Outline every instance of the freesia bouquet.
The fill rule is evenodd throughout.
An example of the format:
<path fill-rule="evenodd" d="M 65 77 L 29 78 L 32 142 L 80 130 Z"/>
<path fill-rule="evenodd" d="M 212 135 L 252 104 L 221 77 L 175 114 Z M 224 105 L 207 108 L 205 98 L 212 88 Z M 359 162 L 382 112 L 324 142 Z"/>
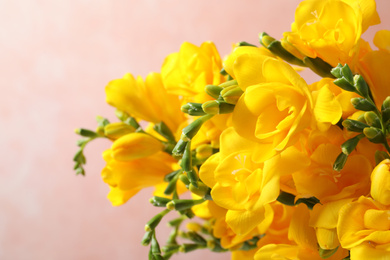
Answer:
<path fill-rule="evenodd" d="M 162 210 L 146 223 L 142 245 L 150 245 L 149 259 L 168 259 L 175 253 L 207 248 L 216 252 L 232 251 L 232 259 L 390 259 L 390 149 L 387 138 L 390 132 L 390 74 L 387 67 L 390 62 L 390 30 L 377 31 L 374 39 L 375 49 L 360 37 L 368 27 L 380 23 L 374 0 L 303 0 L 296 9 L 295 21 L 280 41 L 264 33 L 259 35 L 260 47 L 241 41 L 226 58 L 222 59 L 213 43 L 205 42 L 198 47 L 190 43 L 183 43 L 178 52 L 168 55 L 159 73 L 151 73 L 144 79 L 128 74 L 107 84 L 106 91 L 107 103 L 115 107 L 119 122 L 110 123 L 107 119 L 98 117 L 98 130 L 77 129 L 77 133 L 84 137 L 78 144 L 80 148 L 74 157 L 76 173 L 84 174 L 85 157 L 82 151 L 87 143 L 97 138 L 107 138 L 112 141 L 112 146 L 102 154 L 106 164 L 101 175 L 110 188 L 108 198 L 114 206 L 122 205 L 144 187 L 156 187 L 150 203 Z M 165 245 L 160 246 L 156 238 L 157 227 L 163 217 L 169 214 L 178 216 L 169 222 L 172 231 Z M 298 72 L 305 68 L 310 69 L 322 77 L 318 82 L 308 85 Z"/>

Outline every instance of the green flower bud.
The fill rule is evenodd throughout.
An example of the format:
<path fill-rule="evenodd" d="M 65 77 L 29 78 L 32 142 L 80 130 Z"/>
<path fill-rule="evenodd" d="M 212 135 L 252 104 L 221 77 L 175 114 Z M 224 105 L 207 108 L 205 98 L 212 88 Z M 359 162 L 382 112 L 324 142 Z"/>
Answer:
<path fill-rule="evenodd" d="M 357 109 L 363 111 L 372 111 L 376 110 L 376 109 L 375 105 L 371 103 L 371 102 L 364 98 L 360 98 L 359 97 L 355 98 L 352 98 L 351 101 L 352 105 Z"/>
<path fill-rule="evenodd" d="M 187 188 L 190 184 L 190 181 L 187 175 L 182 174 L 182 175 L 179 176 L 179 178 L 185 185 Z"/>
<path fill-rule="evenodd" d="M 84 137 L 89 137 L 94 138 L 100 136 L 97 133 L 91 130 L 81 128 L 77 128 L 76 130 L 75 128 L 75 133 L 80 135 Z"/>
<path fill-rule="evenodd" d="M 114 122 L 116 123 L 111 123 L 105 126 L 104 129 L 104 135 L 109 138 L 112 139 L 117 139 L 124 135 L 131 133 L 133 133 L 137 130 L 135 128 L 129 125 L 122 122 Z"/>
<path fill-rule="evenodd" d="M 202 107 L 203 111 L 210 115 L 222 114 L 231 113 L 234 109 L 235 106 L 224 101 L 216 100 L 212 100 L 204 103 L 203 103 Z"/>
<path fill-rule="evenodd" d="M 327 63 L 320 58 L 318 56 L 317 58 L 313 58 L 305 57 L 303 60 L 304 65 L 308 67 L 314 72 L 322 77 L 334 78 L 335 77 L 331 74 L 332 66 Z"/>
<path fill-rule="evenodd" d="M 196 158 L 200 160 L 202 160 L 206 159 L 212 155 L 213 153 L 213 147 L 209 144 L 201 144 L 203 145 L 199 145 L 196 149 Z"/>
<path fill-rule="evenodd" d="M 197 182 L 197 186 L 199 187 L 196 187 L 192 184 L 189 185 L 189 190 L 193 193 L 201 197 L 203 197 L 210 192 L 210 188 L 203 183 L 201 182 Z"/>
<path fill-rule="evenodd" d="M 203 111 L 202 106 L 202 104 L 200 103 L 187 103 L 181 107 L 181 111 L 188 114 L 192 116 L 201 116 L 207 114 Z"/>
<path fill-rule="evenodd" d="M 163 122 L 159 122 L 153 126 L 153 129 L 165 138 L 170 142 L 175 143 L 175 137 L 174 135 L 167 125 Z"/>
<path fill-rule="evenodd" d="M 387 142 L 385 137 L 383 133 L 380 129 L 373 127 L 365 127 L 363 131 L 364 134 L 371 142 L 376 143 L 383 143 Z"/>
<path fill-rule="evenodd" d="M 378 128 L 381 128 L 381 121 L 379 117 L 373 112 L 368 112 L 364 113 L 364 118 L 368 125 L 371 126 Z"/>
<path fill-rule="evenodd" d="M 177 143 L 173 150 L 172 151 L 172 155 L 175 156 L 182 156 L 186 147 L 186 146 L 188 142 L 189 141 L 185 141 L 181 139 L 177 142 Z"/>
<path fill-rule="evenodd" d="M 222 83 L 218 86 L 223 88 L 223 89 L 231 86 L 235 86 L 238 85 L 237 80 L 230 80 L 228 81 L 227 81 L 223 83 Z"/>
<path fill-rule="evenodd" d="M 345 64 L 341 69 L 341 71 L 344 79 L 345 78 L 350 84 L 354 84 L 354 81 L 353 74 L 349 66 L 347 65 L 349 64 Z"/>
<path fill-rule="evenodd" d="M 204 248 L 204 246 L 196 244 L 182 244 L 179 249 L 180 252 L 185 253 L 193 251 L 199 249 Z"/>
<path fill-rule="evenodd" d="M 149 231 L 145 233 L 141 242 L 142 245 L 145 246 L 149 245 L 152 239 L 152 238 L 154 231 L 152 230 L 150 231 Z"/>
<path fill-rule="evenodd" d="M 381 110 L 383 123 L 387 123 L 389 121 L 390 117 L 390 97 L 387 97 L 384 101 L 382 105 L 382 106 Z"/>
<path fill-rule="evenodd" d="M 363 129 L 367 127 L 368 127 L 368 125 L 356 120 L 348 119 L 347 119 L 343 121 L 342 124 L 348 131 L 359 132 L 363 132 Z"/>
<path fill-rule="evenodd" d="M 163 211 L 156 215 L 146 223 L 145 227 L 145 231 L 148 232 L 154 230 L 158 225 L 162 219 L 169 211 L 169 209 L 167 209 Z"/>
<path fill-rule="evenodd" d="M 360 75 L 355 75 L 354 79 L 353 77 L 354 83 L 354 84 L 357 90 L 358 90 L 362 97 L 367 98 L 371 97 L 370 96 L 369 93 L 370 91 L 368 86 L 366 82 L 362 76 Z"/>
<path fill-rule="evenodd" d="M 342 78 L 343 74 L 342 73 L 342 68 L 343 66 L 339 63 L 336 67 L 331 70 L 331 74 L 337 78 Z"/>
<path fill-rule="evenodd" d="M 221 91 L 223 88 L 219 86 L 211 85 L 207 85 L 205 88 L 205 92 L 210 96 L 216 99 L 218 99 Z"/>
<path fill-rule="evenodd" d="M 174 209 L 178 211 L 181 211 L 189 209 L 196 205 L 203 203 L 205 201 L 204 199 L 194 200 L 188 199 L 190 200 L 182 199 L 174 199 L 167 203 L 167 209 L 172 210 Z"/>
<path fill-rule="evenodd" d="M 346 153 L 342 153 L 344 152 L 340 153 L 338 157 L 336 159 L 333 166 L 333 169 L 338 172 L 342 170 L 343 169 L 348 157 L 348 155 L 344 154 Z"/>
<path fill-rule="evenodd" d="M 206 115 L 197 119 L 187 126 L 182 130 L 182 135 L 181 139 L 184 141 L 188 141 L 192 139 L 196 134 L 199 130 L 203 124 L 205 122 L 211 118 L 212 118 L 213 115 Z"/>
<path fill-rule="evenodd" d="M 160 207 L 166 207 L 166 204 L 171 201 L 171 199 L 163 197 L 153 196 L 155 197 L 152 197 L 149 201 L 153 206 Z"/>
<path fill-rule="evenodd" d="M 355 137 L 348 140 L 341 145 L 342 152 L 347 155 L 349 155 L 356 147 L 359 142 L 364 136 L 365 135 L 361 134 L 356 136 Z"/>
<path fill-rule="evenodd" d="M 192 170 L 192 155 L 191 146 L 191 142 L 190 140 L 187 144 L 182 157 L 180 165 L 183 170 L 183 171 L 187 172 Z"/>
<path fill-rule="evenodd" d="M 344 78 L 341 78 L 334 80 L 333 83 L 343 89 L 350 92 L 356 92 L 356 91 L 355 87 L 351 84 Z"/>
<path fill-rule="evenodd" d="M 232 86 L 225 88 L 220 93 L 223 98 L 227 103 L 235 105 L 238 101 L 242 94 L 244 93 L 238 85 L 232 85 Z"/>

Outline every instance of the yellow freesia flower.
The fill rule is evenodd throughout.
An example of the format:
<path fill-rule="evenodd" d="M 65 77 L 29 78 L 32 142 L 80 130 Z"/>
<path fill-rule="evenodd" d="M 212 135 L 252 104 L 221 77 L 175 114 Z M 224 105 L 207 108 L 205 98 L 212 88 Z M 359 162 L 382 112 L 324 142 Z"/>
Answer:
<path fill-rule="evenodd" d="M 108 197 L 114 206 L 120 206 L 142 189 L 148 187 L 155 186 L 162 183 L 165 175 L 173 171 L 173 167 L 176 162 L 173 157 L 161 151 L 162 147 L 160 142 L 156 140 L 152 137 L 142 133 L 130 133 L 114 141 L 112 147 L 103 153 L 103 157 L 106 162 L 106 165 L 101 174 L 103 181 L 107 183 L 110 187 L 110 192 Z"/>
<path fill-rule="evenodd" d="M 351 254 L 355 255 L 355 259 L 387 259 L 385 258 L 370 258 L 370 254 L 372 253 L 377 256 L 382 253 L 386 253 L 388 255 L 390 243 L 390 221 L 389 217 L 390 207 L 381 204 L 373 199 L 362 196 L 356 201 L 348 204 L 341 208 L 337 227 L 339 239 L 342 247 L 347 249 L 351 249 Z"/>
<path fill-rule="evenodd" d="M 217 85 L 224 82 L 224 77 L 219 73 L 222 68 L 222 62 L 218 52 L 215 46 L 212 42 L 205 42 L 199 47 L 187 42 L 182 44 L 179 52 L 171 54 L 166 58 L 161 69 L 161 73 L 164 84 L 168 92 L 176 95 L 185 97 L 186 102 L 196 102 L 203 103 L 203 102 L 211 99 L 204 91 L 205 86 L 210 84 Z"/>
<path fill-rule="evenodd" d="M 371 195 L 375 200 L 379 202 L 383 205 L 389 206 L 390 204 L 390 160 L 386 159 L 377 165 L 372 172 L 371 177 Z"/>
<path fill-rule="evenodd" d="M 154 123 L 164 122 L 174 133 L 179 126 L 185 119 L 184 114 L 180 111 L 181 103 L 178 96 L 168 94 L 163 85 L 160 74 L 156 73 L 151 73 L 146 77 L 145 81 L 140 77 L 134 78 L 132 74 L 127 73 L 122 79 L 117 79 L 109 82 L 105 89 L 106 93 L 106 102 L 120 110 L 125 112 L 134 117 L 143 120 Z"/>
<path fill-rule="evenodd" d="M 333 83 L 333 79 L 328 78 L 324 78 L 319 81 L 310 85 L 309 88 L 311 89 L 314 102 L 314 106 L 313 111 L 317 124 L 318 128 L 323 131 L 327 130 L 330 126 L 335 124 L 339 121 L 341 117 L 346 118 L 356 111 L 351 102 L 351 99 L 358 96 L 356 93 L 345 91 L 340 88 Z"/>
<path fill-rule="evenodd" d="M 343 64 L 348 63 L 352 66 L 354 55 L 358 54 L 360 36 L 368 27 L 379 23 L 380 20 L 376 10 L 375 0 L 305 0 L 300 3 L 295 12 L 295 21 L 291 27 L 291 32 L 284 33 L 284 38 L 305 56 L 313 58 L 319 57 L 334 67 L 339 63 Z"/>
<path fill-rule="evenodd" d="M 333 165 L 337 157 L 341 152 L 340 144 L 328 143 L 320 134 L 317 141 L 311 140 L 316 146 L 308 148 L 313 151 L 309 154 L 311 162 L 310 166 L 293 174 L 293 178 L 299 197 L 316 197 L 323 203 L 338 200 L 345 198 L 350 198 L 357 197 L 363 194 L 367 194 L 369 190 L 369 179 L 372 168 L 371 164 L 368 159 L 361 155 L 357 154 L 353 154 L 349 155 L 348 159 L 343 169 L 339 172 L 333 170 Z M 331 132 L 327 133 L 329 140 Z M 334 134 L 340 133 L 342 131 L 336 131 Z"/>
<path fill-rule="evenodd" d="M 285 63 L 268 57 L 262 64 L 262 80 L 255 85 L 248 86 L 236 105 L 233 114 L 233 125 L 237 132 L 242 136 L 253 141 L 270 144 L 273 150 L 277 151 L 281 151 L 295 143 L 303 130 L 311 126 L 312 122 L 312 110 L 313 104 L 311 94 L 304 80 L 294 71 L 292 67 Z"/>
<path fill-rule="evenodd" d="M 322 259 L 319 254 L 315 232 L 313 228 L 309 226 L 309 219 L 310 217 L 308 208 L 303 204 L 299 204 L 296 208 L 291 219 L 288 235 L 289 239 L 293 242 L 290 244 L 268 244 L 260 248 L 255 255 L 255 260 L 269 259 L 300 260 L 318 260 Z M 348 254 L 347 250 L 338 250 L 335 254 L 328 258 L 332 260 L 339 260 L 347 256 Z"/>
<path fill-rule="evenodd" d="M 238 84 L 241 89 L 245 91 L 247 87 L 260 83 L 265 81 L 262 71 L 263 64 L 265 60 L 271 57 L 275 58 L 267 49 L 262 47 L 258 48 L 252 47 L 236 47 L 233 51 L 223 62 L 224 68 L 229 75 L 236 79 Z"/>
<path fill-rule="evenodd" d="M 229 128 L 221 134 L 221 145 L 220 152 L 212 156 L 204 163 L 200 169 L 200 177 L 206 185 L 212 188 L 211 194 L 215 203 L 224 208 L 228 209 L 226 216 L 226 222 L 237 235 L 245 235 L 266 220 L 267 212 L 272 210 L 268 204 L 276 200 L 279 193 L 279 179 L 281 174 L 288 174 L 307 165 L 306 161 L 301 159 L 303 156 L 292 148 L 279 155 L 267 160 L 263 163 L 254 162 L 253 158 L 254 154 L 259 153 L 257 144 L 241 137 L 235 132 L 233 128 Z"/>
<path fill-rule="evenodd" d="M 315 228 L 317 240 L 319 245 L 322 249 L 328 250 L 337 248 L 340 244 L 337 235 L 337 228 L 336 230 L 339 215 L 338 213 L 342 206 L 352 201 L 354 199 L 344 199 L 322 204 L 322 203 L 316 204 L 313 209 L 310 213 L 310 220 L 309 225 L 314 228 Z"/>

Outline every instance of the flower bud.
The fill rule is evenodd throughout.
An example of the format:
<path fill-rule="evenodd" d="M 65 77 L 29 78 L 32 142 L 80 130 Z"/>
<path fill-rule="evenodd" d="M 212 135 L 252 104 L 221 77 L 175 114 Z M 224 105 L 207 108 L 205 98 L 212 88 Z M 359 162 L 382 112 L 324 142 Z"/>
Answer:
<path fill-rule="evenodd" d="M 361 134 L 357 136 L 348 140 L 341 145 L 342 152 L 347 155 L 349 155 L 356 147 L 358 143 L 364 136 L 365 135 Z"/>
<path fill-rule="evenodd" d="M 371 175 L 371 195 L 374 199 L 382 204 L 387 206 L 390 205 L 390 161 L 389 159 L 385 159 L 374 168 Z"/>
<path fill-rule="evenodd" d="M 204 103 L 203 103 L 202 107 L 204 112 L 211 115 L 220 114 L 231 113 L 234 109 L 235 106 L 224 101 L 215 100 L 211 100 Z"/>
<path fill-rule="evenodd" d="M 368 125 L 356 120 L 348 119 L 347 119 L 343 121 L 342 124 L 348 131 L 357 132 L 363 132 L 363 129 L 367 127 L 368 127 Z"/>
<path fill-rule="evenodd" d="M 386 141 L 386 139 L 383 133 L 380 129 L 373 127 L 365 127 L 363 131 L 364 134 L 371 142 L 376 143 L 385 143 Z"/>
<path fill-rule="evenodd" d="M 210 96 L 216 99 L 218 99 L 221 91 L 223 88 L 219 86 L 211 85 L 207 85 L 205 88 L 205 92 Z"/>
<path fill-rule="evenodd" d="M 381 128 L 381 122 L 379 117 L 373 112 L 367 112 L 364 114 L 364 118 L 368 125 L 373 127 L 380 128 Z"/>
<path fill-rule="evenodd" d="M 338 172 L 339 172 L 343 169 L 348 157 L 348 155 L 344 154 L 346 153 L 342 153 L 344 152 L 340 153 L 338 157 L 337 157 L 333 166 L 333 169 Z"/>
<path fill-rule="evenodd" d="M 196 158 L 200 160 L 206 159 L 212 155 L 213 153 L 213 149 L 211 145 L 209 144 L 201 144 L 203 145 L 199 145 L 196 149 Z"/>
<path fill-rule="evenodd" d="M 221 95 L 223 98 L 227 103 L 235 105 L 238 101 L 242 94 L 244 93 L 241 88 L 237 85 L 233 85 L 226 88 L 225 88 L 221 91 Z"/>
<path fill-rule="evenodd" d="M 366 99 L 365 98 L 361 98 L 357 97 L 358 98 L 352 98 L 351 101 L 352 105 L 357 109 L 363 111 L 374 111 L 376 109 L 375 105 L 370 102 Z"/>
<path fill-rule="evenodd" d="M 185 199 L 175 199 L 167 203 L 167 209 L 172 210 L 174 209 L 178 211 L 186 210 L 191 208 L 196 205 L 203 203 L 206 200 L 202 199 L 197 200 Z"/>
<path fill-rule="evenodd" d="M 356 92 L 356 91 L 355 87 L 351 84 L 344 78 L 341 78 L 334 80 L 333 83 L 343 89 L 350 92 Z"/>
<path fill-rule="evenodd" d="M 369 88 L 366 82 L 362 76 L 360 75 L 355 75 L 355 77 L 353 78 L 356 89 L 360 92 L 361 96 L 366 97 L 364 98 L 369 98 Z"/>
<path fill-rule="evenodd" d="M 202 104 L 198 103 L 187 103 L 181 107 L 181 111 L 188 114 L 192 116 L 199 116 L 207 114 L 203 111 L 202 106 Z"/>
<path fill-rule="evenodd" d="M 164 148 L 161 142 L 153 137 L 147 134 L 141 133 L 132 133 L 121 137 L 114 142 L 111 148 L 115 159 L 121 161 L 128 161 L 149 156 L 154 154 L 160 151 Z"/>
<path fill-rule="evenodd" d="M 104 129 L 104 135 L 112 139 L 117 139 L 125 135 L 130 133 L 134 133 L 136 129 L 133 127 L 129 125 L 122 122 L 114 122 L 116 123 L 111 123 L 105 126 Z"/>

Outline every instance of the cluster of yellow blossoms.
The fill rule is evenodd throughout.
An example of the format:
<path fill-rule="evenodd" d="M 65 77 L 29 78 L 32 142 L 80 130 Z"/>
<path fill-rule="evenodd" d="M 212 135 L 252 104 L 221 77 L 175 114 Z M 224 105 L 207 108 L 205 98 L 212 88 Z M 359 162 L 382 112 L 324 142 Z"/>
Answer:
<path fill-rule="evenodd" d="M 160 73 L 151 73 L 144 79 L 127 74 L 121 79 L 111 81 L 106 88 L 107 102 L 116 108 L 120 122 L 110 123 L 100 117 L 98 131 L 79 129 L 79 133 L 87 138 L 80 141 L 80 149 L 75 158 L 77 171 L 83 174 L 84 157 L 82 150 L 88 142 L 98 137 L 105 137 L 113 142 L 111 148 L 102 153 L 107 166 L 102 170 L 102 178 L 110 187 L 109 199 L 115 207 L 123 204 L 143 188 L 156 187 L 151 202 L 154 206 L 163 207 L 163 211 L 147 223 L 143 245 L 151 244 L 149 259 L 167 259 L 174 253 L 206 248 L 219 252 L 231 250 L 233 259 L 390 259 L 390 149 L 386 138 L 390 132 L 390 76 L 386 65 L 390 64 L 390 31 L 385 30 L 377 32 L 373 41 L 377 48 L 373 50 L 360 36 L 368 27 L 380 23 L 374 0 L 303 0 L 297 8 L 291 32 L 286 32 L 280 42 L 264 33 L 260 34 L 261 48 L 244 42 L 237 45 L 226 58 L 221 59 L 213 43 L 205 42 L 200 47 L 185 42 L 178 52 L 167 56 Z M 166 246 L 161 249 L 155 237 L 156 227 L 164 216 L 175 209 L 181 217 L 169 222 L 173 229 Z M 323 77 L 318 82 L 308 85 L 299 74 L 299 67 L 307 67 Z M 183 220 L 197 216 L 199 221 L 187 223 L 187 232 L 179 229 Z M 179 243 L 177 237 L 187 239 L 192 243 Z"/>

